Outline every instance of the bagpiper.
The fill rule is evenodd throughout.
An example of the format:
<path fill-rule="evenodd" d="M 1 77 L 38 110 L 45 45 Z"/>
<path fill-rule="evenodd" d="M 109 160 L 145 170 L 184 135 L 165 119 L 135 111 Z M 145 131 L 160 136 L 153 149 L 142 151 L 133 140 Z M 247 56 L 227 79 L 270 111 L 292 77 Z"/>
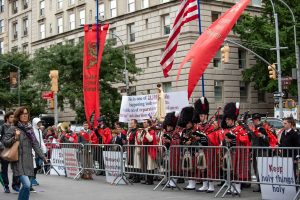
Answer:
<path fill-rule="evenodd" d="M 250 167 L 249 159 L 250 153 L 250 148 L 237 148 L 239 147 L 251 147 L 251 142 L 248 135 L 246 130 L 240 125 L 236 123 L 239 113 L 239 103 L 234 103 L 232 102 L 227 104 L 224 108 L 222 123 L 222 128 L 226 130 L 224 130 L 224 138 L 223 144 L 229 148 L 236 146 L 237 147 L 229 152 L 231 152 L 230 157 L 231 164 L 231 169 L 233 179 L 239 181 L 249 181 L 249 165 Z M 241 183 L 233 183 L 229 192 L 235 194 L 241 193 Z M 224 156 L 225 159 L 224 164 L 228 163 L 225 161 L 229 159 Z"/>
<path fill-rule="evenodd" d="M 176 128 L 177 123 L 178 119 L 178 114 L 180 113 L 172 112 L 166 114 L 165 119 L 163 125 L 164 130 L 163 139 L 163 143 L 166 147 L 169 152 L 170 161 L 169 165 L 170 167 L 170 171 L 171 175 L 179 176 L 180 174 L 180 149 L 178 148 L 174 148 L 170 151 L 170 147 L 174 145 L 180 145 L 180 134 Z M 177 179 L 173 178 L 175 179 L 170 180 L 167 186 L 171 188 L 175 188 L 177 183 Z"/>
<path fill-rule="evenodd" d="M 194 127 L 193 118 L 194 108 L 192 107 L 186 107 L 181 110 L 180 116 L 178 120 L 178 125 L 184 128 L 182 131 L 180 140 L 180 144 L 186 146 L 186 148 L 183 148 L 183 152 L 182 150 L 183 155 L 182 164 L 181 166 L 183 175 L 189 177 L 195 177 L 197 172 L 196 165 L 195 167 L 196 161 L 195 157 L 196 155 L 196 150 L 187 146 L 191 146 L 195 144 L 195 138 L 193 134 L 194 132 Z M 188 181 L 188 185 L 183 189 L 187 190 L 195 190 L 196 181 L 194 179 L 190 179 Z"/>

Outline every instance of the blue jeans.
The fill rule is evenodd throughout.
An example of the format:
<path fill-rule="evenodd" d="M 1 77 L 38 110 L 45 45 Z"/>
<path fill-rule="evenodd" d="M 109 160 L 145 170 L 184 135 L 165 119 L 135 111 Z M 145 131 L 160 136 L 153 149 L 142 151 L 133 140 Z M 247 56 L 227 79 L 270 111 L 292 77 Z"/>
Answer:
<path fill-rule="evenodd" d="M 18 200 L 29 200 L 30 193 L 30 189 L 31 185 L 30 177 L 23 175 L 19 177 L 20 181 L 22 185 L 22 186 L 19 192 Z"/>

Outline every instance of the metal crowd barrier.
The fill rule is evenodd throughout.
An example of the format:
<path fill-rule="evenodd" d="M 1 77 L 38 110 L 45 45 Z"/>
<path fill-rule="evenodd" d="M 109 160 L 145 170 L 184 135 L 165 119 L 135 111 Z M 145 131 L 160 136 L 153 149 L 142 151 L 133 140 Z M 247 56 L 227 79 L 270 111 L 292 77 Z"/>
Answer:
<path fill-rule="evenodd" d="M 44 169 L 46 174 L 48 176 L 52 169 L 56 174 L 60 176 L 62 172 L 66 175 L 64 176 L 73 177 L 74 179 L 78 179 L 83 171 L 84 161 L 83 157 L 84 145 L 77 143 L 47 143 L 46 145 L 48 150 L 47 153 L 47 158 L 49 162 L 49 163 L 43 166 Z"/>
<path fill-rule="evenodd" d="M 162 145 L 123 145 L 123 149 L 125 161 L 125 169 L 124 174 L 129 175 L 129 179 L 131 179 L 131 183 L 135 183 L 140 182 L 150 185 L 154 185 L 154 179 L 156 178 L 160 181 L 153 190 L 156 190 L 163 182 L 167 180 L 168 172 L 167 164 L 168 160 L 166 147 Z"/>
<path fill-rule="evenodd" d="M 272 185 L 273 191 L 279 192 L 282 190 L 281 186 L 292 186 L 296 188 L 300 187 L 300 148 L 286 147 L 278 147 L 274 148 L 266 147 L 250 147 L 236 146 L 230 148 L 231 162 L 232 167 L 230 173 L 230 178 L 231 186 L 236 190 L 237 188 L 235 184 L 246 183 L 257 184 L 257 187 L 261 187 L 264 185 Z M 299 190 L 294 198 L 295 200 L 299 196 L 300 190 Z"/>
<path fill-rule="evenodd" d="M 117 144 L 85 144 L 84 147 L 83 158 L 84 156 L 84 171 L 88 173 L 93 173 L 94 171 L 96 175 L 99 171 L 107 173 L 105 174 L 107 175 L 114 176 L 115 178 L 112 182 L 112 184 L 118 184 L 122 179 L 127 185 L 128 183 L 123 173 L 124 171 L 123 150 L 122 146 L 121 146 Z"/>
<path fill-rule="evenodd" d="M 177 179 L 181 178 L 190 180 L 215 181 L 219 181 L 225 183 L 216 194 L 216 198 L 225 186 L 226 187 L 229 188 L 230 184 L 227 169 L 230 169 L 228 149 L 227 147 L 209 146 L 189 146 L 175 145 L 170 147 L 168 152 L 169 158 L 169 181 L 171 181 L 175 184 L 177 188 L 181 190 L 181 189 L 177 184 Z"/>

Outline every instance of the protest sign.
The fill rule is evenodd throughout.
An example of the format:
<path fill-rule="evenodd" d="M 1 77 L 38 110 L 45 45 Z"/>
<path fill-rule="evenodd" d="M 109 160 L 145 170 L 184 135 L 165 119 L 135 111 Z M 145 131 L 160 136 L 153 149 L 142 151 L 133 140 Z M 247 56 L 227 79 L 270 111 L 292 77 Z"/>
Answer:
<path fill-rule="evenodd" d="M 115 183 L 122 184 L 126 184 L 122 178 L 121 180 L 121 171 L 123 159 L 121 152 L 115 151 L 103 151 L 103 155 L 105 168 L 106 176 L 106 181 L 111 184 Z M 123 169 L 124 171 L 124 166 Z"/>
<path fill-rule="evenodd" d="M 51 167 L 50 171 L 50 175 L 59 175 L 63 176 L 65 175 L 64 160 L 63 153 L 61 149 L 53 148 L 51 151 L 51 159 L 50 159 L 52 167 Z"/>
<path fill-rule="evenodd" d="M 272 185 L 261 184 L 261 191 L 262 199 L 269 200 L 288 200 L 293 199 L 296 194 L 296 190 L 295 186 L 283 186 L 283 184 L 290 185 L 295 184 L 295 180 L 293 166 L 293 162 L 292 158 L 272 157 L 257 157 L 258 169 L 259 174 L 260 182 L 265 183 L 271 184 Z"/>
<path fill-rule="evenodd" d="M 157 109 L 157 94 L 148 94 L 150 95 L 130 96 L 123 96 L 120 110 L 119 121 L 122 122 L 128 122 L 132 119 L 137 119 L 138 121 L 142 121 L 150 117 L 154 117 L 155 114 Z M 188 106 L 189 104 L 187 97 L 187 92 L 185 91 L 181 91 L 179 92 L 175 92 L 165 93 L 165 101 L 166 113 L 178 111 L 180 112 L 182 108 Z"/>
<path fill-rule="evenodd" d="M 76 152 L 77 154 L 77 150 L 72 148 L 63 148 L 63 153 L 64 161 L 67 177 L 71 178 L 75 178 L 79 173 L 78 162 Z"/>

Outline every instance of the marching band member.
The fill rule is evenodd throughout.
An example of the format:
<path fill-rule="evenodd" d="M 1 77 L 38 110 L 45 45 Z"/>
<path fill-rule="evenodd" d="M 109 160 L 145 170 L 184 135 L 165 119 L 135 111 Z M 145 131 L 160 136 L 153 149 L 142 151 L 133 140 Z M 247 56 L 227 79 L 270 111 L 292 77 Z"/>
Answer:
<path fill-rule="evenodd" d="M 157 148 L 155 147 L 147 146 L 145 149 L 144 147 L 142 152 L 143 154 L 142 158 L 144 159 L 143 166 L 142 168 L 146 170 L 147 170 L 148 173 L 153 173 L 153 172 L 157 167 L 156 161 L 157 153 Z M 150 119 L 146 119 L 143 123 L 143 127 L 144 127 L 141 133 L 141 134 L 138 135 L 138 139 L 141 143 L 142 141 L 142 145 L 156 145 L 156 136 L 155 132 L 152 127 L 152 123 Z M 143 182 L 143 184 L 151 185 L 155 184 L 153 182 L 153 176 L 151 175 L 147 175 L 146 178 L 146 182 Z"/>
<path fill-rule="evenodd" d="M 133 167 L 133 171 L 138 172 L 140 171 L 141 167 L 141 162 L 140 147 L 129 147 L 128 150 L 127 154 L 128 158 L 128 165 Z M 138 123 L 136 119 L 132 119 L 130 122 L 130 128 L 127 133 L 127 139 L 128 145 L 139 145 L 142 143 L 138 141 L 138 134 L 139 134 L 137 126 Z M 132 182 L 135 183 L 139 183 L 140 181 L 140 176 L 138 175 L 132 175 Z"/>
<path fill-rule="evenodd" d="M 60 127 L 61 128 L 61 132 L 60 143 L 77 143 L 77 137 L 76 133 L 73 132 L 70 128 L 70 123 L 66 122 L 63 122 Z"/>
<path fill-rule="evenodd" d="M 186 107 L 184 108 L 183 108 L 180 114 L 180 116 L 178 120 L 178 125 L 184 128 L 181 135 L 180 142 L 181 145 L 190 146 L 194 145 L 195 141 L 193 133 L 194 133 L 193 127 L 194 129 L 193 118 L 194 108 L 192 107 Z M 193 150 L 187 147 L 188 148 L 184 148 L 183 153 L 182 167 L 183 173 L 184 174 L 188 176 L 195 176 L 197 171 L 195 167 L 196 160 L 195 157 L 195 150 Z M 185 188 L 185 190 L 195 190 L 196 181 L 192 179 L 188 179 L 188 184 Z"/>
<path fill-rule="evenodd" d="M 177 124 L 178 116 L 179 113 L 172 112 L 166 114 L 164 123 L 163 125 L 165 130 L 163 136 L 163 143 L 169 151 L 170 161 L 169 165 L 172 174 L 179 175 L 180 173 L 180 150 L 179 148 L 173 149 L 170 152 L 170 146 L 175 145 L 180 145 L 180 135 L 178 131 L 179 130 L 175 130 Z M 170 180 L 167 186 L 168 187 L 175 188 L 177 183 L 177 179 L 173 179 L 171 180 Z"/>
<path fill-rule="evenodd" d="M 235 103 L 231 102 L 224 107 L 223 122 L 222 124 L 225 125 L 226 130 L 225 135 L 225 145 L 229 148 L 233 146 L 250 147 L 251 143 L 248 135 L 245 129 L 240 125 L 236 125 L 236 121 L 239 114 L 239 102 Z M 231 162 L 233 170 L 233 179 L 240 181 L 249 181 L 249 175 L 249 148 L 245 148 L 237 149 L 231 152 Z M 230 192 L 234 194 L 241 193 L 241 183 L 233 183 Z"/>

